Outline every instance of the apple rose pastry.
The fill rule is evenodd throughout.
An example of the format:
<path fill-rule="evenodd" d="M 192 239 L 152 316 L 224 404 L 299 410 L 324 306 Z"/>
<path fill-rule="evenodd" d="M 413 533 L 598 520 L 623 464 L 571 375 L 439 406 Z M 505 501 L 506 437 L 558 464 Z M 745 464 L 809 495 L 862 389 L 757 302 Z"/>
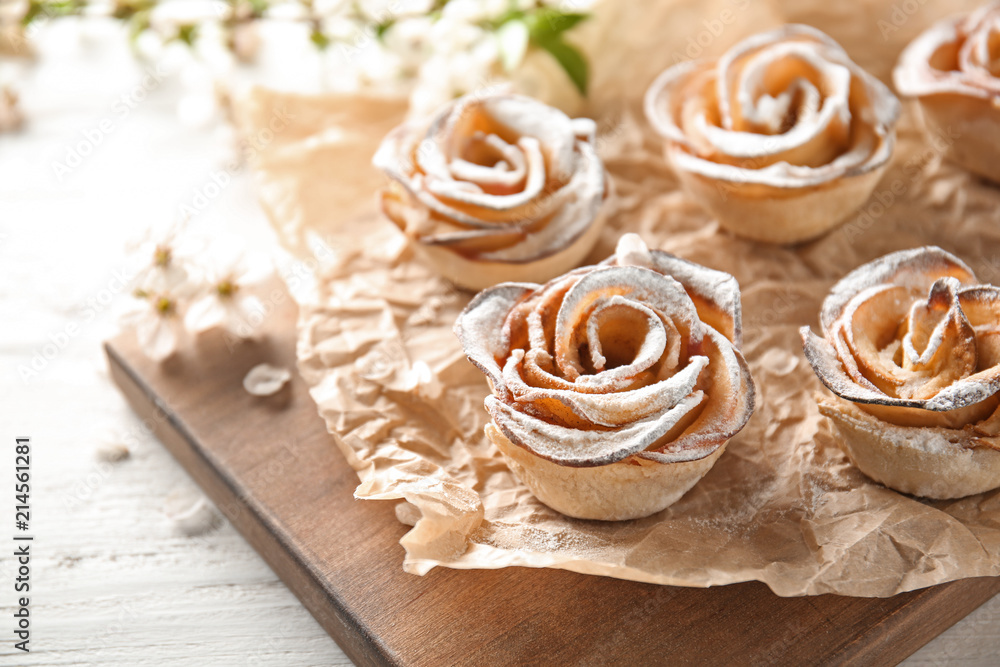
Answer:
<path fill-rule="evenodd" d="M 478 294 L 460 316 L 454 328 L 469 358 L 486 376 L 493 393 L 484 402 L 492 420 L 484 429 L 518 478 L 546 505 L 568 516 L 587 519 L 620 520 L 648 516 L 674 503 L 708 472 L 723 451 L 728 440 L 744 426 L 754 409 L 754 385 L 747 365 L 738 349 L 741 335 L 739 286 L 733 277 L 657 251 L 649 251 L 638 236 L 630 234 L 621 238 L 615 255 L 600 264 L 577 269 L 546 284 L 502 284 Z"/>
<path fill-rule="evenodd" d="M 797 243 L 823 234 L 858 209 L 871 194 L 893 150 L 899 102 L 883 84 L 856 65 L 837 43 L 820 31 L 803 25 L 788 25 L 776 30 L 756 35 L 735 45 L 716 61 L 687 62 L 670 67 L 655 80 L 645 96 L 645 112 L 654 129 L 666 139 L 666 155 L 688 192 L 715 216 L 722 227 L 747 238 L 774 243 Z"/>
<path fill-rule="evenodd" d="M 970 268 L 957 258 L 935 246 L 893 253 L 859 268 L 837 283 L 824 302 L 820 317 L 824 338 L 817 337 L 805 326 L 801 330 L 806 356 L 822 383 L 843 400 L 820 399 L 819 411 L 831 419 L 852 462 L 869 477 L 899 491 L 929 498 L 957 498 L 1000 487 L 1000 287 L 979 284 Z"/>
<path fill-rule="evenodd" d="M 393 180 L 380 194 L 381 211 L 413 241 L 413 246 L 444 276 L 463 288 L 480 289 L 506 280 L 545 281 L 578 265 L 594 246 L 604 222 L 603 205 L 610 184 L 594 146 L 596 124 L 588 119 L 571 119 L 562 112 L 530 98 L 509 94 L 485 96 L 471 95 L 459 99 L 443 108 L 427 122 L 408 122 L 394 129 L 383 142 L 372 161 Z"/>
<path fill-rule="evenodd" d="M 946 145 L 946 156 L 969 171 L 996 182 L 1000 181 L 1000 78 L 1000 3 L 992 3 L 970 14 L 948 19 L 934 25 L 911 42 L 903 52 L 893 74 L 895 85 L 900 94 L 918 99 L 927 129 L 942 138 Z"/>

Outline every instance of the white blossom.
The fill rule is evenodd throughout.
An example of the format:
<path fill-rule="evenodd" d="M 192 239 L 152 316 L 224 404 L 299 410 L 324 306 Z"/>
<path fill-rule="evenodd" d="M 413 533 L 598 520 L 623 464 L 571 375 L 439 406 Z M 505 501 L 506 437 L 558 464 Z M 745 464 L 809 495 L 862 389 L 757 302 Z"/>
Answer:
<path fill-rule="evenodd" d="M 504 13 L 507 8 L 507 0 L 449 0 L 442 9 L 442 19 L 459 22 L 474 23 L 494 18 Z"/>
<path fill-rule="evenodd" d="M 155 361 L 163 361 L 176 351 L 183 331 L 181 304 L 177 296 L 167 291 L 147 292 L 138 288 L 133 294 L 136 300 L 134 308 L 123 317 L 123 325 L 134 329 L 139 346 L 146 355 Z"/>
<path fill-rule="evenodd" d="M 383 41 L 387 50 L 397 55 L 404 62 L 406 67 L 414 72 L 419 68 L 419 63 L 426 59 L 435 50 L 431 38 L 432 18 L 421 16 L 399 21 L 393 24 L 386 32 Z"/>
<path fill-rule="evenodd" d="M 194 280 L 188 255 L 178 249 L 178 236 L 185 222 L 182 222 L 172 228 L 158 240 L 151 240 L 149 236 L 139 246 L 138 253 L 142 263 L 133 281 L 134 289 L 144 294 L 168 293 L 182 298 L 191 294 L 195 288 Z"/>
<path fill-rule="evenodd" d="M 242 337 L 249 337 L 255 328 L 253 324 L 254 316 L 260 317 L 265 308 L 258 297 L 245 294 L 245 289 L 260 281 L 260 277 L 237 261 L 223 269 L 208 272 L 198 295 L 187 310 L 185 325 L 191 332 L 200 332 L 219 327 L 235 335 Z"/>

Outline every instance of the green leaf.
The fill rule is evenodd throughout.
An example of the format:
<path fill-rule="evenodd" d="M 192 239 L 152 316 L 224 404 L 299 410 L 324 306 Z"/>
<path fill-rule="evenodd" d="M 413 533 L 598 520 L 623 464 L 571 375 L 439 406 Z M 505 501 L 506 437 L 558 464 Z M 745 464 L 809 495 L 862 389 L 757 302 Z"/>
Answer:
<path fill-rule="evenodd" d="M 143 32 L 150 28 L 151 24 L 150 20 L 151 10 L 147 9 L 136 12 L 128 20 L 128 24 L 129 42 L 134 48 Z"/>
<path fill-rule="evenodd" d="M 536 45 L 549 53 L 563 69 L 582 96 L 586 96 L 589 73 L 589 66 L 584 56 L 573 46 L 558 38 L 551 38 L 543 40 L 535 40 Z"/>
<path fill-rule="evenodd" d="M 532 39 L 539 42 L 558 37 L 588 18 L 589 14 L 566 12 L 552 8 L 541 8 L 534 12 L 528 17 L 528 24 Z"/>
<path fill-rule="evenodd" d="M 129 20 L 138 13 L 144 11 L 150 11 L 155 5 L 155 0 L 119 0 L 113 5 L 112 16 L 117 19 L 124 20 Z"/>
<path fill-rule="evenodd" d="M 37 3 L 40 7 L 43 14 L 49 18 L 77 15 L 82 13 L 85 7 L 85 3 L 79 0 L 43 0 Z"/>
<path fill-rule="evenodd" d="M 33 21 L 43 17 L 48 19 L 65 16 L 81 14 L 84 8 L 84 4 L 78 0 L 31 0 L 21 21 L 24 26 L 28 25 Z"/>
<path fill-rule="evenodd" d="M 426 16 L 436 21 L 441 17 L 444 7 L 448 4 L 449 0 L 434 0 L 434 1 L 430 9 L 426 12 Z"/>
<path fill-rule="evenodd" d="M 26 12 L 21 20 L 24 26 L 28 25 L 39 16 L 44 14 L 44 9 L 39 1 L 32 0 L 29 4 Z"/>
<path fill-rule="evenodd" d="M 528 13 L 522 18 L 528 29 L 531 44 L 548 52 L 564 70 L 581 95 L 586 95 L 589 72 L 588 64 L 581 52 L 563 39 L 563 34 L 588 18 L 590 14 L 566 12 L 550 7 L 542 7 Z"/>
<path fill-rule="evenodd" d="M 250 5 L 254 16 L 259 17 L 263 15 L 268 9 L 268 4 L 267 0 L 249 0 Z"/>
<path fill-rule="evenodd" d="M 522 21 L 527 17 L 523 10 L 515 9 L 511 9 L 496 17 L 481 21 L 480 26 L 485 29 L 494 32 L 500 29 L 504 24 L 515 20 Z"/>
<path fill-rule="evenodd" d="M 395 23 L 395 19 L 391 18 L 386 19 L 386 20 L 375 25 L 375 32 L 377 39 L 382 40 L 385 34 Z"/>

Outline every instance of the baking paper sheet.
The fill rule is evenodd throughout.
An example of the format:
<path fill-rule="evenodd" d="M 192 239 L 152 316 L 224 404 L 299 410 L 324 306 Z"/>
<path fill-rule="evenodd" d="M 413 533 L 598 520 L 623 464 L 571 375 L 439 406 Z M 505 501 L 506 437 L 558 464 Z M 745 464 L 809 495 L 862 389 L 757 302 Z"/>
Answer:
<path fill-rule="evenodd" d="M 925 501 L 901 495 L 867 479 L 847 461 L 817 410 L 813 394 L 823 391 L 803 355 L 797 329 L 805 323 L 818 330 L 818 310 L 830 286 L 848 271 L 883 254 L 926 244 L 939 245 L 968 261 L 982 281 L 1000 283 L 1000 191 L 940 159 L 950 137 L 926 137 L 913 106 L 905 104 L 894 161 L 868 204 L 843 226 L 818 241 L 792 248 L 755 244 L 724 233 L 682 190 L 662 159 L 661 145 L 638 116 L 636 103 L 656 69 L 636 73 L 628 91 L 594 92 L 591 107 L 601 126 L 600 150 L 617 187 L 617 207 L 591 262 L 609 255 L 622 232 L 638 232 L 649 245 L 735 275 L 742 288 L 746 356 L 758 387 L 758 410 L 708 475 L 674 506 L 645 520 L 611 523 L 569 519 L 543 506 L 515 479 L 484 435 L 486 380 L 465 358 L 451 330 L 455 318 L 472 295 L 453 288 L 416 259 L 397 230 L 374 213 L 374 191 L 384 181 L 367 163 L 380 138 L 406 111 L 401 101 L 348 97 L 297 97 L 258 90 L 241 111 L 251 132 L 264 126 L 279 108 L 293 119 L 291 130 L 277 134 L 255 159 L 262 200 L 286 244 L 303 258 L 309 280 L 289 281 L 301 306 L 298 365 L 335 440 L 360 477 L 357 498 L 398 500 L 397 517 L 415 527 L 403 538 L 406 571 L 421 575 L 437 565 L 455 568 L 550 567 L 648 582 L 699 587 L 759 579 L 781 596 L 828 594 L 884 596 L 964 577 L 1000 575 L 1000 492 L 951 501 Z M 888 2 L 848 3 L 789 3 L 790 11 L 773 2 L 745 6 L 741 20 L 711 43 L 716 52 L 753 30 L 803 18 L 834 35 L 855 58 L 884 77 L 904 43 L 935 18 L 962 7 L 928 0 L 883 40 L 876 22 L 894 6 Z M 652 30 L 624 8 L 611 25 L 636 21 L 633 32 Z M 663 44 L 683 46 L 687 35 L 673 30 Z M 591 54 L 597 83 L 606 75 L 598 55 Z M 726 3 L 699 3 L 710 19 Z M 592 42 L 607 50 L 616 37 L 597 35 Z M 643 42 L 641 35 L 619 46 L 624 54 Z M 695 3 L 673 3 L 680 11 L 694 12 Z M 628 56 L 616 51 L 607 58 L 615 63 Z"/>

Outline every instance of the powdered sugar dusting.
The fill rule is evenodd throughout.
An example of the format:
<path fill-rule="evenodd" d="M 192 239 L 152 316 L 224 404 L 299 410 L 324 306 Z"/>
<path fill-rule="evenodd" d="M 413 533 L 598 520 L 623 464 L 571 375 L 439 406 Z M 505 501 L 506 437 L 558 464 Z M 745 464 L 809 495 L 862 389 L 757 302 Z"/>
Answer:
<path fill-rule="evenodd" d="M 745 363 L 726 335 L 739 339 L 739 290 L 732 277 L 648 248 L 638 235 L 624 236 L 615 255 L 597 266 L 583 268 L 542 286 L 502 285 L 482 292 L 462 313 L 455 328 L 469 358 L 490 378 L 495 394 L 485 402 L 496 425 L 510 441 L 546 459 L 568 466 L 606 465 L 636 454 L 660 463 L 696 460 L 710 455 L 745 424 L 754 407 L 753 384 Z M 727 331 L 717 332 L 702 323 L 692 295 L 713 309 L 713 322 Z M 692 426 L 665 443 L 667 433 L 689 415 Z M 709 401 L 700 387 L 722 394 Z M 683 283 L 663 270 L 674 270 Z"/>
<path fill-rule="evenodd" d="M 995 56 L 991 54 L 994 34 L 1000 21 L 1000 3 L 993 2 L 967 15 L 947 18 L 933 25 L 911 42 L 904 50 L 893 73 L 894 83 L 902 95 L 919 96 L 948 93 L 983 99 L 991 99 L 1000 93 L 1000 81 L 990 74 Z M 957 55 L 952 69 L 942 69 L 937 53 L 953 49 Z"/>
<path fill-rule="evenodd" d="M 806 356 L 820 379 L 835 394 L 852 402 L 943 413 L 969 408 L 985 401 L 1000 391 L 1000 367 L 976 371 L 974 349 L 977 343 L 977 334 L 962 311 L 962 295 L 968 292 L 972 300 L 981 301 L 993 293 L 978 285 L 970 268 L 959 259 L 937 247 L 925 247 L 890 254 L 856 269 L 836 284 L 824 302 L 821 317 L 825 338 L 816 337 L 804 326 L 801 331 Z M 912 300 L 904 322 L 884 321 L 875 323 L 880 330 L 895 330 L 900 337 L 890 343 L 900 349 L 902 367 L 878 350 L 875 358 L 867 358 L 873 351 L 858 347 L 851 336 L 854 328 L 873 325 L 860 317 L 861 305 L 867 300 L 876 298 L 889 288 L 906 288 Z M 897 383 L 891 394 L 866 380 L 875 364 L 881 364 L 879 373 L 893 373 L 887 380 Z M 922 318 L 931 318 L 934 325 L 921 350 L 914 349 L 913 335 L 916 328 L 925 326 Z M 842 330 L 848 338 L 848 345 L 838 347 L 836 338 Z M 849 366 L 862 376 L 854 379 L 844 370 Z"/>
<path fill-rule="evenodd" d="M 824 331 L 829 330 L 833 322 L 839 317 L 849 301 L 856 295 L 867 289 L 884 284 L 898 285 L 919 293 L 926 293 L 937 278 L 950 275 L 959 279 L 963 284 L 970 285 L 978 282 L 972 270 L 958 258 L 936 246 L 927 246 L 891 253 L 852 271 L 834 285 L 823 304 L 820 318 Z"/>
<path fill-rule="evenodd" d="M 593 135 L 562 112 L 529 97 L 505 93 L 468 95 L 444 107 L 426 124 L 408 122 L 389 132 L 372 161 L 394 182 L 380 193 L 383 213 L 416 242 L 458 254 L 461 258 L 491 262 L 524 263 L 545 259 L 585 237 L 585 233 L 604 223 L 600 211 L 608 193 L 604 167 L 592 144 Z"/>
<path fill-rule="evenodd" d="M 888 88 L 853 62 L 837 43 L 814 27 L 793 24 L 749 37 L 730 48 L 714 63 L 682 63 L 668 69 L 654 81 L 645 98 L 645 112 L 654 128 L 670 142 L 668 153 L 676 168 L 718 181 L 740 184 L 754 183 L 783 188 L 811 187 L 846 176 L 869 172 L 882 166 L 890 156 L 894 142 L 894 126 L 900 111 L 899 103 Z M 857 142 L 835 155 L 828 163 L 816 165 L 801 162 L 801 149 L 828 138 L 835 143 L 841 128 L 854 122 L 866 124 L 873 141 Z M 821 82 L 819 87 L 804 77 L 792 78 L 787 89 L 772 96 L 765 88 L 765 72 L 784 62 L 806 67 Z M 865 91 L 864 97 L 853 94 L 855 87 Z M 788 118 L 794 120 L 791 128 L 782 128 Z M 793 114 L 791 100 L 799 100 Z"/>

